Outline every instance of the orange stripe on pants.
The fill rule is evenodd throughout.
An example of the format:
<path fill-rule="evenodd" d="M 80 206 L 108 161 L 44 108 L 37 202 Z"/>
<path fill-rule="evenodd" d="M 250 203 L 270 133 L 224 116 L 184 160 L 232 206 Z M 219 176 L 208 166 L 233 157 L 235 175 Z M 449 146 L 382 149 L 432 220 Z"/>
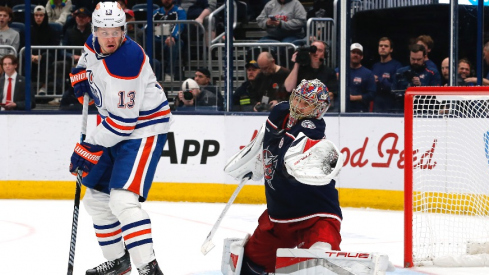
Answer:
<path fill-rule="evenodd" d="M 149 158 L 151 154 L 151 151 L 155 136 L 152 136 L 147 138 L 141 157 L 136 170 L 136 173 L 128 189 L 128 190 L 140 195 L 140 189 L 143 173 Z"/>

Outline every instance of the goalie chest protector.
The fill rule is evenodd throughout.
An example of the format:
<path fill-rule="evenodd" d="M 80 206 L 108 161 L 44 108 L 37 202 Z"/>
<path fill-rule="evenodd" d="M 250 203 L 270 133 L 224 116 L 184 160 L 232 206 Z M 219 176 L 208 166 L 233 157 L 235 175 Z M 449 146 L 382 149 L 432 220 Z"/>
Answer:
<path fill-rule="evenodd" d="M 287 173 L 283 159 L 285 154 L 297 135 L 302 132 L 311 139 L 321 139 L 325 137 L 325 130 L 326 126 L 323 119 L 306 119 L 298 121 L 291 129 L 286 129 L 286 125 L 289 117 L 289 102 L 282 102 L 273 108 L 267 120 L 265 134 L 263 144 L 263 158 L 265 186 L 268 210 L 271 220 L 279 222 L 295 222 L 315 217 L 324 217 L 335 218 L 341 222 L 342 215 L 338 199 L 338 193 L 335 187 L 335 182 L 333 179 L 330 184 L 321 186 L 313 186 L 300 183 Z"/>

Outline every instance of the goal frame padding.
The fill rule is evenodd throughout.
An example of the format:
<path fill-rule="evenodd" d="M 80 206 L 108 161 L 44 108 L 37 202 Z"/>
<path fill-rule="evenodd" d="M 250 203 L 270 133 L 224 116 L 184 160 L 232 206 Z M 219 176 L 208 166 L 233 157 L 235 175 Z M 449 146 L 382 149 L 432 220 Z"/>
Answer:
<path fill-rule="evenodd" d="M 413 204 L 412 200 L 413 194 L 413 153 L 413 107 L 414 97 L 418 95 L 489 95 L 489 87 L 476 86 L 458 87 L 432 86 L 426 87 L 411 87 L 406 90 L 404 102 L 404 144 L 405 159 L 404 174 L 404 267 L 408 268 L 413 267 L 412 247 L 413 243 L 412 219 L 413 217 Z"/>

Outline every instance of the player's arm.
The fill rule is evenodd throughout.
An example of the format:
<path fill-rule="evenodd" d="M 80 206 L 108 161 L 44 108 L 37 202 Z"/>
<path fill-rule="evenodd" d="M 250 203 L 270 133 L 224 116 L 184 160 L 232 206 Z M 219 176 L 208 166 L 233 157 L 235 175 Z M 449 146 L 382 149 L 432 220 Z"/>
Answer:
<path fill-rule="evenodd" d="M 339 173 L 343 165 L 343 158 L 341 153 L 335 145 L 330 141 L 326 139 L 315 140 L 307 137 L 301 132 L 287 150 L 284 156 L 284 161 L 287 173 L 303 184 L 320 186 L 329 184 Z"/>

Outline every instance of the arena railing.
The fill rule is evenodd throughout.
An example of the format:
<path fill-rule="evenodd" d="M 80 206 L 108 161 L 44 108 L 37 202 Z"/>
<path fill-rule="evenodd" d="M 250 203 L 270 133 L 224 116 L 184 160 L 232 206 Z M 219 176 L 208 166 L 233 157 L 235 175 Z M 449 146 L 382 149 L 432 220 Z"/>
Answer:
<path fill-rule="evenodd" d="M 332 57 L 336 57 L 336 32 L 335 23 L 334 19 L 330 18 L 310 18 L 307 20 L 306 31 L 306 37 L 307 45 L 310 45 L 313 41 L 317 40 L 325 42 L 328 44 L 328 48 L 325 54 L 325 65 L 333 68 L 336 67 L 336 60 Z"/>
<path fill-rule="evenodd" d="M 17 51 L 13 46 L 7 45 L 0 45 L 0 55 L 3 56 L 9 54 L 11 54 L 17 56 Z"/>
<path fill-rule="evenodd" d="M 233 68 L 229 68 L 233 70 L 233 91 L 246 80 L 246 69 L 245 67 L 247 60 L 257 60 L 259 54 L 263 51 L 268 51 L 273 50 L 277 64 L 290 69 L 290 58 L 297 48 L 297 46 L 291 43 L 260 43 L 256 42 L 250 43 L 242 43 L 238 42 L 233 44 Z M 225 111 L 231 111 L 231 105 L 229 93 L 224 95 L 224 85 L 225 81 L 224 76 L 225 56 L 224 52 L 225 48 L 225 43 L 216 43 L 210 46 L 209 53 L 210 56 L 215 56 L 215 58 L 209 58 L 208 68 L 213 72 L 217 72 L 217 77 L 213 77 L 213 83 L 223 94 L 225 98 Z"/>
<path fill-rule="evenodd" d="M 193 77 L 192 72 L 199 67 L 204 67 L 207 63 L 207 48 L 205 42 L 205 30 L 203 25 L 194 20 L 155 20 L 153 24 L 154 35 L 153 40 L 153 58 L 157 60 L 156 64 L 159 68 L 153 67 L 158 80 L 161 81 L 166 91 L 173 93 L 177 90 L 180 90 L 179 84 L 188 77 Z M 183 41 L 183 46 L 175 45 L 171 46 L 166 53 L 164 47 L 165 42 L 160 38 L 173 30 L 168 28 L 164 25 L 176 25 L 180 27 L 184 27 L 184 30 L 180 32 L 180 40 Z M 136 37 L 137 27 L 141 30 L 142 36 L 135 40 L 146 50 L 146 33 L 145 31 L 146 21 L 134 21 L 126 23 L 135 27 L 128 33 L 130 37 Z M 170 68 L 165 79 L 165 59 L 168 59 L 167 64 Z M 151 62 L 154 66 L 154 60 Z"/>
<path fill-rule="evenodd" d="M 71 85 L 69 75 L 72 67 L 76 65 L 77 61 L 74 60 L 73 56 L 80 55 L 83 49 L 83 46 L 31 46 L 31 55 L 41 55 L 41 60 L 37 63 L 32 63 L 31 70 L 31 84 L 32 90 L 36 92 L 36 98 L 61 98 L 63 94 Z M 24 76 L 24 67 L 23 69 L 25 54 L 25 46 L 19 51 L 19 74 Z"/>
<path fill-rule="evenodd" d="M 351 0 L 351 16 L 353 16 L 356 12 L 368 10 L 383 9 L 400 7 L 415 6 L 422 5 L 437 4 L 439 0 Z M 335 0 L 335 8 L 337 4 L 338 0 Z"/>

